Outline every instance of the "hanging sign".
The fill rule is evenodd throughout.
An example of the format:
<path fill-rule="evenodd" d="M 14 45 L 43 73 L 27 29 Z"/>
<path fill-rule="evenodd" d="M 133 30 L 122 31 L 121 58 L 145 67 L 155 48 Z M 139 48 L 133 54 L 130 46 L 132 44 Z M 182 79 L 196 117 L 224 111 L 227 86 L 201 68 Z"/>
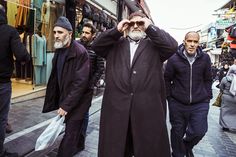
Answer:
<path fill-rule="evenodd" d="M 215 25 L 216 29 L 224 29 L 236 23 L 236 21 L 231 19 L 220 19 L 216 21 Z"/>

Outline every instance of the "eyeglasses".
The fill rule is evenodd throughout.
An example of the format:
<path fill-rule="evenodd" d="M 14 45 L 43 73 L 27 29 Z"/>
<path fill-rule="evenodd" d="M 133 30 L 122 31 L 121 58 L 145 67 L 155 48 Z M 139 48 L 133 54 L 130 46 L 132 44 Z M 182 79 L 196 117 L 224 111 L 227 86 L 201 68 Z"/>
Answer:
<path fill-rule="evenodd" d="M 144 24 L 144 22 L 142 21 L 131 21 L 129 24 L 130 27 L 134 26 L 136 24 L 138 26 L 143 26 Z"/>

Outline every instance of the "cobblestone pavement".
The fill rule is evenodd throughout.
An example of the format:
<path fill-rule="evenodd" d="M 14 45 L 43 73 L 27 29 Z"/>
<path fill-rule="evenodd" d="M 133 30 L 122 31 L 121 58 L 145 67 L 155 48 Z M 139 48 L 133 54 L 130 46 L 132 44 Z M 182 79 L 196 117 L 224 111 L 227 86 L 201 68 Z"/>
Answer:
<path fill-rule="evenodd" d="M 194 151 L 195 157 L 236 157 L 236 133 L 222 131 L 218 123 L 220 111 L 218 107 L 210 106 L 210 109 L 208 117 L 208 125 L 209 127 L 206 136 L 202 139 L 198 145 L 194 147 Z M 13 125 L 14 131 L 13 133 L 9 135 L 7 140 L 12 140 L 9 138 L 16 134 L 20 131 L 27 128 L 43 122 L 48 120 L 56 115 L 55 113 L 43 114 L 41 112 L 43 102 L 43 98 L 39 98 L 41 99 L 37 99 L 23 103 L 17 104 L 12 106 L 9 118 L 10 123 Z M 90 109 L 90 114 L 89 125 L 87 130 L 87 134 L 85 150 L 75 155 L 75 157 L 97 157 L 98 141 L 99 128 L 100 112 L 102 97 L 98 97 L 93 103 Z M 58 141 L 55 146 L 51 150 L 46 152 L 39 155 L 31 154 L 33 155 L 27 155 L 24 157 L 55 157 L 59 143 Z M 26 146 L 14 145 L 10 145 L 8 141 L 8 147 L 12 149 L 14 147 L 18 148 L 17 150 L 21 151 L 21 147 L 25 147 Z M 211 102 L 212 103 L 218 93 L 218 89 L 213 88 L 214 97 Z M 167 122 L 168 130 L 170 130 L 170 125 L 167 117 Z M 28 140 L 29 135 L 24 138 Z M 31 111 L 26 113 L 26 110 Z"/>
<path fill-rule="evenodd" d="M 195 157 L 236 157 L 236 133 L 222 131 L 218 123 L 219 117 L 219 113 L 220 111 L 218 107 L 210 106 L 210 109 L 208 117 L 208 131 L 204 138 L 202 139 L 198 145 L 194 147 L 194 151 Z M 99 117 L 100 119 L 99 113 L 95 113 L 97 114 L 90 120 L 86 141 L 86 146 L 85 150 L 74 156 L 76 157 L 96 157 L 97 155 L 99 126 Z M 215 88 L 213 88 L 213 93 L 214 97 L 211 102 L 211 104 L 213 103 L 219 91 Z M 168 130 L 170 130 L 170 125 L 167 117 L 167 122 Z"/>

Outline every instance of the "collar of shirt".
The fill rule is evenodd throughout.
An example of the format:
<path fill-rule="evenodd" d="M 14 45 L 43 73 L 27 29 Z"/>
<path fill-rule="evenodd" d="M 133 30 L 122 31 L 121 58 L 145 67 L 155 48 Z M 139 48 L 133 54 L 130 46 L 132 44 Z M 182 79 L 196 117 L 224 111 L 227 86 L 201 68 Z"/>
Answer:
<path fill-rule="evenodd" d="M 196 59 L 197 55 L 197 51 L 194 56 L 189 56 L 186 51 L 185 49 L 183 53 L 185 55 L 190 64 L 194 64 L 193 63 Z"/>
<path fill-rule="evenodd" d="M 139 41 L 135 41 L 129 38 L 128 39 L 130 43 L 130 65 L 132 65 L 132 62 L 136 51 L 140 42 L 140 39 Z"/>

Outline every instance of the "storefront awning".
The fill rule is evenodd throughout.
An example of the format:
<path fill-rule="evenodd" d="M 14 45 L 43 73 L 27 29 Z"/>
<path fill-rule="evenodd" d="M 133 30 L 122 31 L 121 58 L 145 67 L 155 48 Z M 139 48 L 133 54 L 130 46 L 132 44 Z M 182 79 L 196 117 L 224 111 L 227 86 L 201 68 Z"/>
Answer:
<path fill-rule="evenodd" d="M 218 9 L 216 9 L 216 11 L 219 10 L 227 8 L 230 8 L 231 4 L 235 3 L 236 1 L 236 0 L 228 0 L 228 2 L 226 2 L 223 6 Z"/>
<path fill-rule="evenodd" d="M 205 48 L 201 51 L 206 52 L 212 50 L 212 48 Z"/>

